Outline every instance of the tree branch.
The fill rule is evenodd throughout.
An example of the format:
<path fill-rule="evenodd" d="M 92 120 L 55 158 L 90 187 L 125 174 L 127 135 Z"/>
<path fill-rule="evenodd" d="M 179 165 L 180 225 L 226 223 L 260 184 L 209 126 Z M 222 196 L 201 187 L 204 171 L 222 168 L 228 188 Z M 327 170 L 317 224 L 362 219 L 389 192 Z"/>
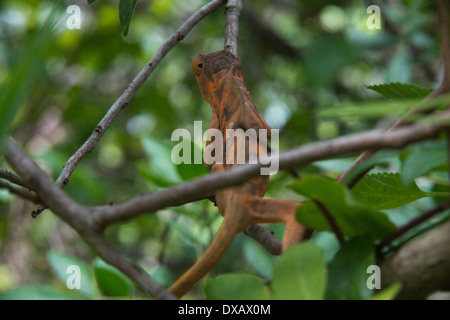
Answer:
<path fill-rule="evenodd" d="M 128 220 L 147 212 L 153 212 L 171 206 L 177 206 L 202 199 L 211 192 L 242 183 L 260 174 L 261 164 L 247 164 L 229 170 L 225 173 L 212 174 L 208 176 L 199 178 L 164 190 L 139 196 L 121 204 L 96 207 L 93 217 L 97 226 L 103 228 L 111 224 Z M 399 149 L 411 143 L 436 137 L 439 132 L 444 131 L 443 127 L 426 124 L 416 124 L 387 133 L 375 131 L 351 135 L 305 145 L 279 154 L 279 167 L 282 171 L 307 165 L 315 161 L 337 156 L 348 155 L 362 150 L 378 148 Z M 449 111 L 442 112 L 441 120 L 449 121 Z"/>
<path fill-rule="evenodd" d="M 239 18 L 242 7 L 242 0 L 228 0 L 225 9 L 226 15 L 225 38 L 224 45 L 224 49 L 229 51 L 236 55 L 237 55 L 238 38 L 239 22 Z"/>
<path fill-rule="evenodd" d="M 280 255 L 282 252 L 282 242 L 273 236 L 272 232 L 264 228 L 257 225 L 250 225 L 245 229 L 244 233 L 252 238 L 261 244 L 267 251 L 273 255 Z"/>
<path fill-rule="evenodd" d="M 150 278 L 147 274 L 134 264 L 129 261 L 107 243 L 102 234 L 95 226 L 92 219 L 93 209 L 88 207 L 82 206 L 75 202 L 53 183 L 43 170 L 9 139 L 5 147 L 4 155 L 6 160 L 11 166 L 24 180 L 27 185 L 36 190 L 38 195 L 52 211 L 77 231 L 85 242 L 103 259 L 120 270 L 134 281 L 146 292 L 151 296 L 158 299 L 173 299 L 174 297 Z"/>
<path fill-rule="evenodd" d="M 107 225 L 130 219 L 147 212 L 153 212 L 170 206 L 179 205 L 201 199 L 213 191 L 239 184 L 260 174 L 261 164 L 239 166 L 224 173 L 214 174 L 172 187 L 162 191 L 139 196 L 119 205 L 92 207 L 83 206 L 77 203 L 68 196 L 51 181 L 47 175 L 9 139 L 4 152 L 5 158 L 10 165 L 23 179 L 26 185 L 30 186 L 50 209 L 73 227 L 88 244 L 96 251 L 100 250 L 99 255 L 107 261 L 121 270 L 153 297 L 164 298 L 171 298 L 170 294 L 149 278 L 142 275 L 137 267 L 107 246 L 102 239 L 101 232 Z M 314 161 L 341 155 L 345 155 L 367 149 L 380 148 L 401 148 L 411 143 L 432 138 L 445 129 L 445 127 L 419 123 L 384 134 L 377 131 L 351 135 L 314 143 L 284 152 L 279 155 L 279 168 L 287 170 L 292 168 L 306 165 Z M 443 111 L 440 118 L 447 126 L 449 122 L 449 111 Z"/>

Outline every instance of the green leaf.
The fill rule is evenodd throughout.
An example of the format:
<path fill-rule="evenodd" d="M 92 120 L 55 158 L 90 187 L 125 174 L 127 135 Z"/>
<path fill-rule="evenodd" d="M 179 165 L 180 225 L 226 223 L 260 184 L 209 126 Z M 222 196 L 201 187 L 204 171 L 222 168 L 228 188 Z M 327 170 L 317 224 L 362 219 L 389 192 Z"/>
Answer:
<path fill-rule="evenodd" d="M 248 274 L 225 274 L 217 277 L 208 279 L 204 288 L 205 294 L 209 300 L 266 300 L 271 298 L 267 286 L 265 286 L 260 278 L 256 276 Z"/>
<path fill-rule="evenodd" d="M 392 284 L 387 288 L 382 290 L 371 297 L 371 300 L 393 300 L 401 290 L 402 286 L 400 282 L 396 282 Z"/>
<path fill-rule="evenodd" d="M 297 245 L 293 246 L 284 252 L 275 266 L 273 274 L 272 286 L 276 299 L 289 299 L 316 300 L 324 298 L 326 282 L 326 262 L 322 250 L 308 241 Z"/>
<path fill-rule="evenodd" d="M 419 99 L 423 99 L 429 95 L 433 90 L 424 88 L 411 84 L 396 82 L 392 82 L 394 83 L 367 86 L 368 89 L 372 90 L 393 101 L 412 100 Z"/>
<path fill-rule="evenodd" d="M 361 163 L 354 168 L 347 174 L 342 182 L 343 185 L 347 185 L 356 177 L 367 170 L 369 170 L 377 165 L 385 163 L 389 163 L 395 159 L 398 159 L 399 150 L 381 150 L 371 157 L 365 161 Z"/>
<path fill-rule="evenodd" d="M 158 185 L 166 187 L 170 185 L 182 182 L 175 165 L 171 159 L 171 148 L 164 143 L 156 139 L 147 137 L 141 139 L 141 143 L 144 151 L 148 157 L 148 162 L 139 164 L 138 166 L 140 173 L 151 180 Z"/>
<path fill-rule="evenodd" d="M 358 237 L 349 240 L 344 244 L 329 265 L 329 273 L 327 291 L 327 299 L 351 300 L 360 299 L 366 299 L 371 296 L 372 290 L 368 289 L 366 283 L 368 276 L 367 272 L 367 267 L 375 263 L 374 245 L 373 240 L 369 237 Z"/>
<path fill-rule="evenodd" d="M 5 292 L 0 294 L 0 300 L 76 300 L 80 299 L 80 296 L 70 292 L 52 287 L 48 286 L 38 285 L 25 285 Z"/>
<path fill-rule="evenodd" d="M 80 293 L 84 297 L 88 299 L 93 299 L 97 294 L 96 285 L 92 271 L 89 265 L 82 260 L 75 257 L 57 252 L 52 251 L 47 253 L 47 260 L 51 266 L 55 274 L 64 285 L 66 285 L 72 281 L 77 274 L 77 269 L 71 269 L 74 267 L 79 268 L 80 282 L 80 289 L 74 288 L 73 291 Z"/>
<path fill-rule="evenodd" d="M 294 191 L 311 199 L 320 201 L 334 218 L 342 233 L 346 236 L 352 237 L 366 235 L 371 235 L 377 239 L 384 237 L 395 230 L 395 226 L 384 213 L 380 212 L 361 202 L 344 186 L 330 179 L 318 176 L 308 175 L 304 175 L 302 179 L 294 182 L 289 186 Z M 328 221 L 313 202 L 304 202 L 297 210 L 297 220 L 305 226 L 314 229 L 331 231 Z"/>
<path fill-rule="evenodd" d="M 408 186 L 406 186 L 402 183 L 402 179 L 400 173 L 380 173 L 376 174 L 366 175 L 353 187 L 352 192 L 360 201 L 379 210 L 396 208 L 408 203 L 424 197 L 431 196 L 432 194 L 424 192 L 418 188 L 415 182 Z"/>
<path fill-rule="evenodd" d="M 130 280 L 120 271 L 114 267 L 108 264 L 101 259 L 97 257 L 94 261 L 94 270 L 97 281 L 100 289 L 104 294 L 108 296 L 121 297 L 133 297 L 134 287 Z"/>
<path fill-rule="evenodd" d="M 447 154 L 446 141 L 443 140 L 439 141 L 435 141 L 418 144 L 419 145 L 413 147 L 411 152 L 402 163 L 402 182 L 406 185 L 411 185 L 415 178 L 428 174 L 433 169 L 441 165 L 445 165 L 447 162 Z"/>
<path fill-rule="evenodd" d="M 87 0 L 89 4 L 90 4 L 96 1 L 97 0 Z"/>
<path fill-rule="evenodd" d="M 263 249 L 259 244 L 254 241 L 249 239 L 249 240 L 244 242 L 243 249 L 244 258 L 247 264 L 251 266 L 260 276 L 264 277 L 268 277 L 272 275 L 273 270 L 274 266 L 274 262 L 272 257 L 267 250 Z"/>
<path fill-rule="evenodd" d="M 119 17 L 121 25 L 122 32 L 125 37 L 128 33 L 129 27 L 134 10 L 137 3 L 137 0 L 120 0 L 119 5 Z"/>

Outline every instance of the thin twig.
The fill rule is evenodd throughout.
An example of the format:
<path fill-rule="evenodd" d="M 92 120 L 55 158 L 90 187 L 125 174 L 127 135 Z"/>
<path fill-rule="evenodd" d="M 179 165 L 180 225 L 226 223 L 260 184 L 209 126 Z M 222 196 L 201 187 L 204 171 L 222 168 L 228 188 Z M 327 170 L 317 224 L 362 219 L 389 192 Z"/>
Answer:
<path fill-rule="evenodd" d="M 35 203 L 40 203 L 40 201 L 36 194 L 29 191 L 30 190 L 25 189 L 22 187 L 16 187 L 8 183 L 1 180 L 0 181 L 0 188 L 7 189 L 10 193 L 15 194 L 20 197 L 27 200 L 31 201 Z"/>
<path fill-rule="evenodd" d="M 273 255 L 280 255 L 282 252 L 282 242 L 276 238 L 274 236 L 272 232 L 264 228 L 257 225 L 250 225 L 244 230 L 245 234 L 256 240 L 258 242 L 270 253 Z"/>
<path fill-rule="evenodd" d="M 391 234 L 379 242 L 376 247 L 376 251 L 380 253 L 383 248 L 388 245 L 393 241 L 412 229 L 421 223 L 429 219 L 435 215 L 449 208 L 450 206 L 450 201 L 447 200 L 440 203 L 434 207 L 430 209 L 421 215 L 413 219 L 407 223 L 401 226 L 397 229 Z"/>
<path fill-rule="evenodd" d="M 343 245 L 345 241 L 343 234 L 340 229 L 340 228 L 332 215 L 321 201 L 316 200 L 312 200 L 317 206 L 329 224 L 336 237 L 341 245 Z"/>
<path fill-rule="evenodd" d="M 110 108 L 98 124 L 89 137 L 83 144 L 68 160 L 65 164 L 62 171 L 56 181 L 56 185 L 61 188 L 68 184 L 72 173 L 84 157 L 94 149 L 112 122 L 118 115 L 128 104 L 137 91 L 169 51 L 188 34 L 197 23 L 225 3 L 225 0 L 213 0 L 201 8 L 187 19 L 162 45 L 147 64 L 132 81 Z M 34 217 L 41 213 L 46 207 L 40 207 L 32 213 Z"/>
<path fill-rule="evenodd" d="M 239 19 L 240 13 L 242 9 L 242 0 L 228 0 L 225 9 L 226 15 L 225 38 L 224 45 L 224 49 L 229 51 L 236 55 L 237 55 L 238 37 L 239 23 Z"/>
<path fill-rule="evenodd" d="M 16 175 L 12 172 L 4 168 L 0 168 L 0 178 L 8 180 L 10 182 L 22 187 L 26 187 L 22 178 Z"/>

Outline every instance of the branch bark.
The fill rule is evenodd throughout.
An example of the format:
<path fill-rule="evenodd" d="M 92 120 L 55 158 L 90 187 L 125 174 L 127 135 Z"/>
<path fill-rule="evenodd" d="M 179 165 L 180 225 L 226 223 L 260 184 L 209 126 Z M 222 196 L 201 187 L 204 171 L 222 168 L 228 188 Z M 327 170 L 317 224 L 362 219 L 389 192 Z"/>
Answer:
<path fill-rule="evenodd" d="M 237 167 L 224 173 L 213 174 L 160 191 L 139 196 L 121 204 L 96 207 L 93 216 L 95 223 L 100 229 L 112 224 L 128 220 L 148 212 L 153 212 L 171 206 L 177 206 L 202 199 L 212 192 L 224 188 L 239 184 L 260 174 L 261 164 L 249 164 Z M 442 131 L 444 127 L 427 124 L 416 124 L 387 133 L 375 131 L 351 135 L 305 145 L 279 154 L 279 167 L 282 171 L 305 166 L 315 161 L 333 157 L 347 155 L 371 148 L 399 149 L 411 143 L 434 138 Z M 445 119 L 450 123 L 450 115 L 447 111 L 442 113 L 441 121 Z"/>
<path fill-rule="evenodd" d="M 105 261 L 116 267 L 133 280 L 146 292 L 151 296 L 157 299 L 174 299 L 174 297 L 150 278 L 150 277 L 137 266 L 128 260 L 106 242 L 100 230 L 96 229 L 92 219 L 93 210 L 91 208 L 79 205 L 68 196 L 51 181 L 43 170 L 9 139 L 6 144 L 4 153 L 5 158 L 14 170 L 24 179 L 25 183 L 35 190 L 39 196 L 54 213 L 60 217 L 77 231 L 85 242 Z"/>
<path fill-rule="evenodd" d="M 228 0 L 225 9 L 226 15 L 225 38 L 224 45 L 224 49 L 229 51 L 236 55 L 237 55 L 238 38 L 239 22 L 239 18 L 242 8 L 242 0 Z"/>

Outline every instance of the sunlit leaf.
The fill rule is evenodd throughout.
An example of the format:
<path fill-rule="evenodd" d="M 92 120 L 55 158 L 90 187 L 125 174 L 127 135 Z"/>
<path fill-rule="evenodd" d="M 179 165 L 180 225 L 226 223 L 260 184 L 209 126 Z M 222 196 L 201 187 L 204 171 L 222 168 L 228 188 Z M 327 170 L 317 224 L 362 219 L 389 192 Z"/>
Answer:
<path fill-rule="evenodd" d="M 402 176 L 398 173 L 382 173 L 380 174 L 365 175 L 352 189 L 352 193 L 361 201 L 377 209 L 389 209 L 396 208 L 405 204 L 427 196 L 436 196 L 436 194 L 425 192 L 419 189 L 415 183 L 405 186 L 402 181 Z"/>

